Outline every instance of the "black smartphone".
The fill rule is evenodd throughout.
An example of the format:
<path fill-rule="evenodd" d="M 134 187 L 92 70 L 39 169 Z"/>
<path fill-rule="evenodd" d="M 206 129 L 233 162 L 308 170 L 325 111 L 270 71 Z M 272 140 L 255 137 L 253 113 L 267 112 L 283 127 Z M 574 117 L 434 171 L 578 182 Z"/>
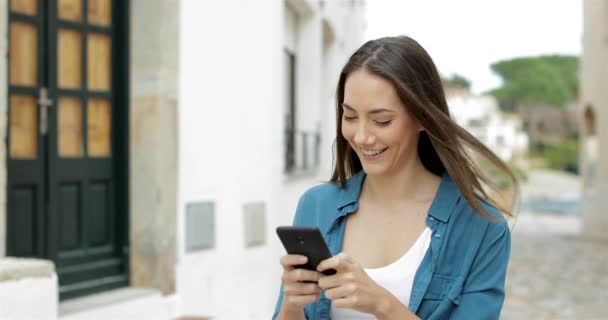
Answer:
<path fill-rule="evenodd" d="M 288 254 L 295 254 L 307 256 L 308 260 L 307 263 L 296 267 L 315 271 L 320 262 L 328 258 L 333 257 L 319 229 L 314 227 L 281 226 L 282 227 L 277 227 L 276 232 Z M 336 270 L 332 269 L 328 269 L 322 273 L 326 275 L 332 275 L 336 273 Z"/>

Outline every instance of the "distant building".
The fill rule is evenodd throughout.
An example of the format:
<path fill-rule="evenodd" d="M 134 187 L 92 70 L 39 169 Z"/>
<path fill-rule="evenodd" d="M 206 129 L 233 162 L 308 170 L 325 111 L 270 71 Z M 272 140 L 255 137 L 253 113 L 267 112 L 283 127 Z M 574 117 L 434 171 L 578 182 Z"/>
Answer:
<path fill-rule="evenodd" d="M 568 136 L 577 127 L 575 119 L 571 115 L 570 111 L 552 106 L 538 105 L 519 110 L 519 114 L 523 121 L 523 128 L 527 133 L 530 140 L 530 144 L 559 144 L 569 137 Z"/>
<path fill-rule="evenodd" d="M 471 133 L 493 151 L 504 161 L 510 161 L 526 154 L 528 147 L 528 138 L 526 133 L 522 131 L 522 121 L 517 115 L 504 113 L 499 109 L 497 101 L 494 97 L 486 95 L 478 96 L 462 90 L 448 90 L 448 102 L 451 114 L 457 123 Z"/>
<path fill-rule="evenodd" d="M 331 145 L 335 132 L 333 97 L 340 69 L 351 53 L 363 43 L 364 5 L 362 1 L 279 0 L 275 1 L 201 0 L 104 0 L 72 1 L 0 0 L 0 187 L 0 304 L 0 319 L 57 319 L 58 311 L 65 317 L 96 319 L 173 319 L 182 315 L 209 316 L 215 320 L 242 319 L 270 319 L 279 288 L 281 269 L 278 258 L 285 252 L 273 231 L 277 225 L 291 224 L 298 197 L 308 186 L 330 177 Z M 10 257 L 29 257 L 35 260 L 19 260 Z"/>
<path fill-rule="evenodd" d="M 608 193 L 608 129 L 605 124 L 608 123 L 608 91 L 606 87 L 608 75 L 608 2 L 599 0 L 584 0 L 584 21 L 583 52 L 581 64 L 581 96 L 578 113 L 581 126 L 580 143 L 581 148 L 580 165 L 583 181 L 582 199 L 583 203 L 584 230 L 583 234 L 588 237 L 608 239 L 608 201 L 606 197 Z"/>

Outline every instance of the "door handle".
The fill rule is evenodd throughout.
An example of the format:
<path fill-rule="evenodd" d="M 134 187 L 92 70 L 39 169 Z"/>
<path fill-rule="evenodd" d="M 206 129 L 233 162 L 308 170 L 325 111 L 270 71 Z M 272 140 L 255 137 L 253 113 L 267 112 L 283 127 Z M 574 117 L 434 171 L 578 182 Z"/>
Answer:
<path fill-rule="evenodd" d="M 40 115 L 39 130 L 41 135 L 46 136 L 48 132 L 48 108 L 53 105 L 53 101 L 49 97 L 47 88 L 44 87 L 40 89 L 39 94 L 38 104 L 40 109 Z"/>

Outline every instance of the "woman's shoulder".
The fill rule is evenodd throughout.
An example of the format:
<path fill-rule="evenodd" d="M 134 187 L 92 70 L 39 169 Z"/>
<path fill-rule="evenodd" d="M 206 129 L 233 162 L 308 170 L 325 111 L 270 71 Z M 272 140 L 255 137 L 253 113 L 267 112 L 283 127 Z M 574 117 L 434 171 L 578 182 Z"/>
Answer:
<path fill-rule="evenodd" d="M 469 239 L 477 238 L 482 242 L 492 242 L 501 238 L 508 237 L 510 232 L 508 224 L 504 214 L 495 206 L 489 201 L 478 198 L 479 204 L 489 216 L 483 216 L 478 212 L 462 197 L 460 197 L 452 223 L 452 228 L 456 233 L 467 234 Z M 457 229 L 460 229 L 458 233 Z"/>
<path fill-rule="evenodd" d="M 322 201 L 329 204 L 334 203 L 338 204 L 341 201 L 357 199 L 360 192 L 362 182 L 365 176 L 365 172 L 361 171 L 346 180 L 343 186 L 333 182 L 326 182 L 318 184 L 306 190 L 302 195 L 301 200 L 316 201 Z"/>
<path fill-rule="evenodd" d="M 364 178 L 363 173 L 359 173 L 348 179 L 343 186 L 330 182 L 318 184 L 306 190 L 300 198 L 297 206 L 295 223 L 305 225 L 329 226 L 338 215 L 342 208 L 357 201 L 360 191 L 362 179 Z"/>
<path fill-rule="evenodd" d="M 327 182 L 324 182 L 311 187 L 304 191 L 300 198 L 300 205 L 326 204 L 326 205 L 336 201 L 340 194 L 343 189 L 339 186 L 335 184 Z"/>

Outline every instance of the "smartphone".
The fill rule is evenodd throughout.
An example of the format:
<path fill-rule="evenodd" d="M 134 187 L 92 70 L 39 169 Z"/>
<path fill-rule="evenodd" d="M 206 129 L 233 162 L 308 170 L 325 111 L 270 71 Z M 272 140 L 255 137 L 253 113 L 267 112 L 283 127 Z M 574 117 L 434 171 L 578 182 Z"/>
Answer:
<path fill-rule="evenodd" d="M 319 229 L 314 227 L 280 226 L 282 227 L 277 227 L 276 232 L 288 254 L 295 254 L 307 256 L 308 260 L 306 264 L 295 266 L 298 268 L 302 268 L 315 271 L 320 262 L 328 258 L 333 257 Z M 332 269 L 328 269 L 322 273 L 326 275 L 332 275 L 336 273 L 336 270 Z"/>

